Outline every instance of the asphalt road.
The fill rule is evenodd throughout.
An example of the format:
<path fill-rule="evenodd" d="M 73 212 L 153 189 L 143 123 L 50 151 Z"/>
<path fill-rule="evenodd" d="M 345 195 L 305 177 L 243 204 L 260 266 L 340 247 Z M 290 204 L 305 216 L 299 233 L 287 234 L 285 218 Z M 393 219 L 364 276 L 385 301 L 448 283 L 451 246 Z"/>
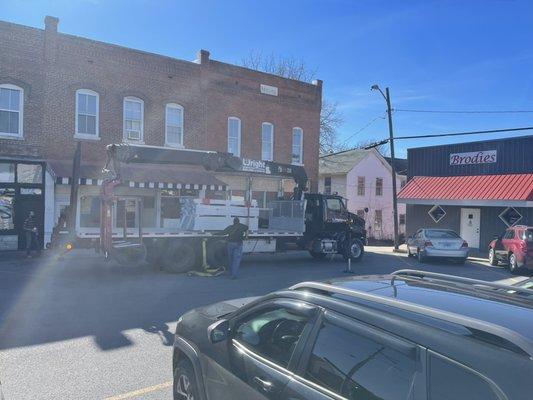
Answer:
<path fill-rule="evenodd" d="M 317 280 L 346 275 L 341 272 L 347 265 L 339 258 L 317 262 L 303 252 L 244 257 L 240 279 L 190 277 L 154 272 L 148 268 L 128 269 L 103 260 L 89 253 L 77 251 L 60 261 L 50 256 L 37 260 L 0 262 L 0 379 L 6 400 L 39 399 L 171 399 L 171 354 L 174 326 L 180 314 L 191 308 L 226 299 L 259 295 L 305 280 Z M 485 262 L 469 261 L 464 266 L 442 262 L 420 264 L 402 254 L 394 254 L 385 248 L 368 248 L 363 262 L 352 265 L 357 274 L 373 274 L 386 273 L 402 268 L 422 269 L 494 281 L 509 278 L 511 274 L 502 268 L 489 267 Z"/>

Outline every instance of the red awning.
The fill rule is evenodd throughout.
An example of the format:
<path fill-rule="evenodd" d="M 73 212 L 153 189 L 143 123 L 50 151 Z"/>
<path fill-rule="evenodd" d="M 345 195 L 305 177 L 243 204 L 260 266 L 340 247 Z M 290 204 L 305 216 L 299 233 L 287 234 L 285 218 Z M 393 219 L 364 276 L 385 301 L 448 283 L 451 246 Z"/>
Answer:
<path fill-rule="evenodd" d="M 514 205 L 533 206 L 527 202 L 533 202 L 533 174 L 508 174 L 503 175 L 454 176 L 450 177 L 429 177 L 419 176 L 412 178 L 400 192 L 398 198 L 401 202 L 409 204 L 444 204 L 499 205 Z"/>

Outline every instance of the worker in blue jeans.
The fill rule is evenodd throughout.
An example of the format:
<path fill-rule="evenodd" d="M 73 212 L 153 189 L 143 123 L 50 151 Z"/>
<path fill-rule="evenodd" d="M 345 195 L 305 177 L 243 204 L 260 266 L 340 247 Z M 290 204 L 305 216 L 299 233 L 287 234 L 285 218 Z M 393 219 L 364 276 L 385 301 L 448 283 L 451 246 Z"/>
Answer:
<path fill-rule="evenodd" d="M 230 278 L 236 280 L 242 257 L 243 240 L 245 235 L 248 230 L 248 226 L 240 223 L 239 218 L 235 217 L 232 224 L 222 231 L 219 235 L 227 235 L 227 242 L 228 262 L 230 270 Z"/>

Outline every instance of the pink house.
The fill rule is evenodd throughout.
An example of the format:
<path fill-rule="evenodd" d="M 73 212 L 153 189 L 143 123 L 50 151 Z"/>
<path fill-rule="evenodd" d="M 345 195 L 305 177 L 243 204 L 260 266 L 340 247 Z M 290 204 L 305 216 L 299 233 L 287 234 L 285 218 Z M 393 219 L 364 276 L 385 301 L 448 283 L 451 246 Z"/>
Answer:
<path fill-rule="evenodd" d="M 319 163 L 319 191 L 323 193 L 337 193 L 346 199 L 348 209 L 365 219 L 368 237 L 381 240 L 392 240 L 394 235 L 393 216 L 392 183 L 390 158 L 384 157 L 376 150 L 353 149 L 321 156 Z M 395 159 L 397 179 L 397 193 L 403 187 L 407 178 L 407 159 Z M 400 234 L 405 233 L 405 204 L 398 204 L 399 226 Z"/>

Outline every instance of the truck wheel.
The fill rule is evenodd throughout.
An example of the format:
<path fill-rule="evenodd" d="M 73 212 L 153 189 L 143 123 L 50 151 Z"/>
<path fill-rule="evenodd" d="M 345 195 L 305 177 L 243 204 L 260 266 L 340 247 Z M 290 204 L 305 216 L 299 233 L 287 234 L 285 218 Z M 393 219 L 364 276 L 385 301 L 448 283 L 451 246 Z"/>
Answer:
<path fill-rule="evenodd" d="M 206 259 L 207 257 L 207 262 L 211 268 L 215 268 L 223 266 L 227 267 L 228 262 L 226 241 L 222 240 L 212 241 L 207 243 L 207 252 Z"/>
<path fill-rule="evenodd" d="M 142 245 L 129 247 L 118 248 L 114 248 L 111 252 L 110 256 L 119 264 L 122 266 L 131 267 L 135 268 L 140 266 L 146 261 L 147 251 L 146 247 L 143 243 Z"/>
<path fill-rule="evenodd" d="M 316 252 L 310 250 L 309 252 L 312 257 L 317 260 L 323 260 L 327 255 L 328 254 Z"/>
<path fill-rule="evenodd" d="M 194 370 L 191 364 L 188 360 L 181 360 L 178 364 L 174 372 L 173 387 L 173 398 L 176 400 L 180 400 L 199 399 L 199 393 Z"/>
<path fill-rule="evenodd" d="M 508 258 L 509 265 L 509 269 L 512 274 L 517 274 L 520 272 L 520 268 L 515 254 L 511 252 Z"/>
<path fill-rule="evenodd" d="M 355 262 L 359 262 L 362 258 L 364 254 L 364 246 L 362 242 L 358 239 L 352 239 L 345 255 L 344 256 L 345 259 L 351 258 L 351 260 Z"/>
<path fill-rule="evenodd" d="M 169 245 L 161 260 L 164 270 L 173 273 L 183 273 L 194 269 L 196 261 L 196 255 L 194 243 L 190 242 L 179 241 L 179 242 Z"/>

